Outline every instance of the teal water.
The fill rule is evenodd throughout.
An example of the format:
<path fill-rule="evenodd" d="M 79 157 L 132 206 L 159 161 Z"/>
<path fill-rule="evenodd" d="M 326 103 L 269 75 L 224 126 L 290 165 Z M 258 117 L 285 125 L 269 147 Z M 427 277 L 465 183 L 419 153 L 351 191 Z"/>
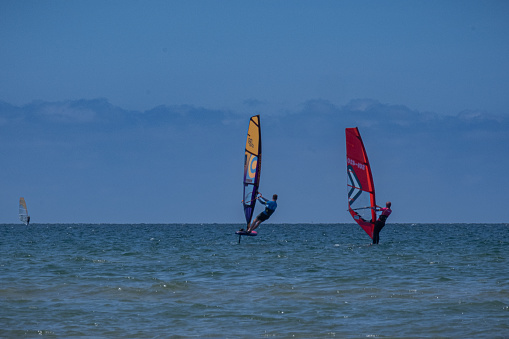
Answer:
<path fill-rule="evenodd" d="M 509 338 L 509 224 L 388 224 L 381 233 L 380 246 L 370 246 L 368 236 L 355 224 L 311 224 L 285 225 L 261 224 L 258 237 L 243 237 L 240 245 L 234 232 L 241 226 L 216 224 L 204 225 L 120 225 L 0 225 L 0 338 L 73 337 L 114 338 L 186 338 L 190 337 L 231 338 L 243 337 L 350 338 L 381 337 L 420 338 L 424 337 L 461 338 L 472 337 Z"/>

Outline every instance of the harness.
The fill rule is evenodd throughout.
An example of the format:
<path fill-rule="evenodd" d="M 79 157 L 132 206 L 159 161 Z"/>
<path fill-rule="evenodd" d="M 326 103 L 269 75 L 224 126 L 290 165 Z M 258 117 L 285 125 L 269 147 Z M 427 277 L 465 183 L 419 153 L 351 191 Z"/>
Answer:
<path fill-rule="evenodd" d="M 272 210 L 268 208 L 268 207 L 267 205 L 264 211 L 265 214 L 270 217 L 273 213 L 275 210 Z"/>

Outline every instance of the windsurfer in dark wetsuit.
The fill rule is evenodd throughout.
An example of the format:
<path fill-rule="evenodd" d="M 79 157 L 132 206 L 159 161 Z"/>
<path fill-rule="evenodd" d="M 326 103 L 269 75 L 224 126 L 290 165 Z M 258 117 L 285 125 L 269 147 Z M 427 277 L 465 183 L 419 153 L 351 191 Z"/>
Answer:
<path fill-rule="evenodd" d="M 382 212 L 378 219 L 375 223 L 373 237 L 373 244 L 378 244 L 379 242 L 379 233 L 385 225 L 385 223 L 387 219 L 392 212 L 393 211 L 389 208 L 391 207 L 391 202 L 387 202 L 385 208 L 382 208 L 378 206 L 374 209 L 377 211 L 382 211 Z"/>
<path fill-rule="evenodd" d="M 273 214 L 277 207 L 277 203 L 276 202 L 278 198 L 278 194 L 274 194 L 272 200 L 270 201 L 264 198 L 260 195 L 257 199 L 261 201 L 266 206 L 265 210 L 260 213 L 255 219 L 247 228 L 247 232 L 249 233 L 255 230 L 261 223 L 262 222 L 270 218 L 271 215 Z"/>

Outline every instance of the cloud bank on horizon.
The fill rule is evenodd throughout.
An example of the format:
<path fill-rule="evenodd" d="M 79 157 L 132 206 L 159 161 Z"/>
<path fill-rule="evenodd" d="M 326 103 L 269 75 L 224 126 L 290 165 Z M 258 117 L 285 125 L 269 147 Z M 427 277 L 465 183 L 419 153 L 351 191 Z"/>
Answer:
<path fill-rule="evenodd" d="M 243 223 L 242 192 L 243 151 L 249 115 L 190 106 L 161 106 L 145 111 L 126 110 L 111 104 L 105 99 L 56 102 L 35 102 L 21 107 L 0 102 L 0 148 L 3 160 L 2 191 L 0 198 L 1 223 L 16 223 L 17 199 L 24 195 L 35 223 L 55 222 L 86 223 Z M 380 203 L 390 199 L 395 207 L 391 222 L 506 222 L 509 216 L 504 197 L 509 185 L 506 173 L 509 156 L 509 117 L 470 111 L 451 116 L 419 112 L 403 106 L 388 105 L 372 100 L 358 99 L 340 107 L 325 100 L 308 100 L 297 110 L 278 115 L 261 115 L 263 146 L 263 165 L 260 191 L 267 195 L 278 193 L 280 207 L 271 221 L 278 223 L 353 222 L 347 211 L 344 128 L 359 126 L 373 169 L 376 191 Z"/>

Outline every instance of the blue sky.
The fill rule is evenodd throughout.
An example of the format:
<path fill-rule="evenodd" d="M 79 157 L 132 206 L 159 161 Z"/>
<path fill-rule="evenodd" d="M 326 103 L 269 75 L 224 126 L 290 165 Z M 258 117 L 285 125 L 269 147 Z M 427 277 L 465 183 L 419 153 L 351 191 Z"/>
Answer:
<path fill-rule="evenodd" d="M 372 163 L 379 201 L 393 200 L 392 222 L 508 222 L 505 194 L 509 181 L 504 177 L 509 160 L 509 22 L 509 4 L 505 1 L 65 1 L 1 1 L 0 6 L 0 151 L 4 159 L 0 177 L 0 222 L 16 222 L 17 198 L 24 195 L 35 222 L 242 222 L 241 189 L 243 148 L 249 115 L 261 114 L 264 152 L 261 192 L 280 194 L 279 208 L 272 222 L 351 222 L 346 206 L 344 128 L 359 126 Z"/>

